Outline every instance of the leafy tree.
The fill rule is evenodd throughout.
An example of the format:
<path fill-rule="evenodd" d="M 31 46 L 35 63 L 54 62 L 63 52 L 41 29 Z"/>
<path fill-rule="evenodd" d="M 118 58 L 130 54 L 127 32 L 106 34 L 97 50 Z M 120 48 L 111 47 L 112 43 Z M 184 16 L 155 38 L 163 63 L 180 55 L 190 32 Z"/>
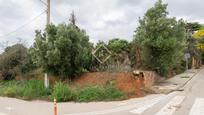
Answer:
<path fill-rule="evenodd" d="M 98 55 L 102 52 L 107 55 L 103 56 L 106 57 L 101 59 L 104 59 L 110 55 L 111 55 L 109 59 L 102 64 L 96 62 L 99 62 L 96 60 L 93 61 L 95 62 L 94 66 L 98 66 L 96 67 L 100 69 L 98 70 L 107 71 L 125 71 L 129 68 L 126 66 L 130 66 L 129 62 L 129 54 L 131 47 L 129 46 L 131 46 L 129 42 L 125 40 L 117 38 L 115 38 L 110 40 L 108 41 L 110 42 L 106 43 L 102 41 L 99 41 L 96 45 L 96 49 L 100 47 L 101 49 L 97 49 L 101 51 L 99 51 L 94 54 Z M 108 52 L 107 51 L 105 50 L 107 49 L 103 50 L 104 48 L 100 46 L 102 45 L 104 46 L 110 51 Z M 112 53 L 109 54 L 109 52 L 110 52 Z"/>
<path fill-rule="evenodd" d="M 163 4 L 161 0 L 157 0 L 159 1 L 155 3 L 154 7 L 150 8 L 145 14 L 143 18 L 144 19 L 139 19 L 139 27 L 136 29 L 134 39 L 135 37 L 135 42 L 139 44 L 141 49 L 142 54 L 142 58 L 146 66 L 154 70 L 155 70 L 162 75 L 166 76 L 168 74 L 169 70 L 171 70 L 177 66 L 180 65 L 182 58 L 183 60 L 184 49 L 186 45 L 185 32 L 185 25 L 183 21 L 182 20 L 176 21 L 176 19 L 167 17 L 168 13 L 166 9 L 167 9 L 167 4 Z"/>
<path fill-rule="evenodd" d="M 201 29 L 196 32 L 192 35 L 192 40 L 193 38 L 194 42 L 193 46 L 196 51 L 197 51 L 197 55 L 193 56 L 197 59 L 196 60 L 200 61 L 200 65 L 202 60 L 202 64 L 204 61 L 204 29 L 201 28 Z M 197 67 L 199 66 L 198 64 Z"/>
<path fill-rule="evenodd" d="M 199 50 L 200 48 L 200 45 L 197 43 L 199 43 L 203 40 L 200 39 L 200 35 L 196 33 L 198 32 L 195 32 L 200 30 L 198 29 L 200 29 L 204 26 L 196 22 L 192 23 L 193 22 L 188 22 L 187 24 L 186 22 L 187 38 L 187 48 L 186 52 L 190 53 L 191 57 L 191 61 L 189 61 L 189 64 L 190 66 L 193 58 L 198 62 L 202 61 L 201 60 L 201 53 L 203 53 Z M 199 67 L 199 63 L 198 64 L 197 62 L 196 67 Z M 199 47 L 195 47 L 198 46 L 199 46 Z"/>
<path fill-rule="evenodd" d="M 197 31 L 193 36 L 193 37 L 197 39 L 201 39 L 204 38 L 204 29 L 201 29 Z"/>
<path fill-rule="evenodd" d="M 108 47 L 106 43 L 103 41 L 99 40 L 96 45 L 95 49 L 98 48 L 102 45 L 105 45 L 103 46 Z"/>
<path fill-rule="evenodd" d="M 7 47 L 0 57 L 0 71 L 4 72 L 3 73 L 3 79 L 7 80 L 12 79 L 18 74 L 25 73 L 31 70 L 35 67 L 32 62 L 30 57 L 28 53 L 28 49 L 24 46 L 21 44 L 15 44 L 15 45 Z"/>
<path fill-rule="evenodd" d="M 124 52 L 129 52 L 130 50 L 130 43 L 129 45 L 128 41 L 117 38 L 115 38 L 111 40 L 108 42 L 108 48 L 114 53 L 118 54 Z"/>
<path fill-rule="evenodd" d="M 203 26 L 204 25 L 197 23 L 199 22 L 190 22 L 186 23 L 186 29 L 192 31 L 196 31 L 202 28 Z"/>
<path fill-rule="evenodd" d="M 36 36 L 34 44 L 30 51 L 32 55 L 33 59 L 36 64 L 44 69 L 44 71 L 58 75 L 60 75 L 64 77 L 67 76 L 71 77 L 82 72 L 86 69 L 88 69 L 91 63 L 91 46 L 89 42 L 89 38 L 86 34 L 84 30 L 77 29 L 75 25 L 71 24 L 65 25 L 67 24 L 61 24 L 57 26 L 53 25 L 49 25 L 46 29 L 46 32 L 42 33 L 41 31 L 36 31 Z"/>
<path fill-rule="evenodd" d="M 131 44 L 126 40 L 121 39 L 117 38 L 113 38 L 115 39 L 111 39 L 108 43 L 108 47 L 111 52 L 112 52 L 112 56 L 113 62 L 114 63 L 116 64 L 117 62 L 118 67 L 120 64 L 122 68 L 123 65 L 123 68 L 126 64 L 126 66 L 130 66 L 130 58 Z"/>

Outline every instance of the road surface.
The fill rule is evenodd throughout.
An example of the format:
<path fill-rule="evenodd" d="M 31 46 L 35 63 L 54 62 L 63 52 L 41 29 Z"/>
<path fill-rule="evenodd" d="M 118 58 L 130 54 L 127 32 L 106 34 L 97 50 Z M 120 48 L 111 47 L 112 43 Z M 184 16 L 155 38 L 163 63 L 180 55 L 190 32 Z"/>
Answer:
<path fill-rule="evenodd" d="M 193 77 L 184 87 L 184 91 L 177 92 L 173 92 L 167 95 L 162 94 L 152 95 L 142 98 L 130 99 L 130 100 L 114 102 L 103 102 L 81 103 L 58 103 L 57 106 L 58 111 L 58 115 L 204 115 L 204 69 L 203 69 Z M 50 102 L 34 101 L 29 102 L 10 98 L 0 97 L 0 115 L 53 115 L 53 103 Z"/>

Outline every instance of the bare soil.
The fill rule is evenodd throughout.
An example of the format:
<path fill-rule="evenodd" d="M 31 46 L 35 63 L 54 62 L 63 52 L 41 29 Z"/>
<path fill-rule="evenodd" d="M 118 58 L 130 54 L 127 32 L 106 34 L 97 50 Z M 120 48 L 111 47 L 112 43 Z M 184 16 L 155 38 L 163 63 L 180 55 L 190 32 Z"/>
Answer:
<path fill-rule="evenodd" d="M 142 89 L 144 86 L 141 80 L 135 77 L 134 77 L 132 73 L 127 73 L 123 72 L 119 73 L 101 72 L 95 72 L 93 73 L 86 73 L 82 75 L 73 81 L 73 85 L 78 86 L 98 85 L 102 85 L 102 86 L 110 84 L 114 84 L 118 87 L 117 88 L 126 93 L 129 94 L 130 97 L 140 97 L 145 95 L 145 93 Z"/>

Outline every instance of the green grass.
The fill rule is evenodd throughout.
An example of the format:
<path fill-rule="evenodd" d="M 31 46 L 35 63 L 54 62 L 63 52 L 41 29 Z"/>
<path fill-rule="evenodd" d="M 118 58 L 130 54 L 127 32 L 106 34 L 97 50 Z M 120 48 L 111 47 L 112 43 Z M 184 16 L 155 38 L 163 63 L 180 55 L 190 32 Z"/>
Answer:
<path fill-rule="evenodd" d="M 88 87 L 78 88 L 76 90 L 76 94 L 77 96 L 76 101 L 82 102 L 99 101 L 107 101 L 112 100 L 110 101 L 117 100 L 122 100 L 127 98 L 127 96 L 122 92 L 113 86 L 99 87 L 101 86 L 86 86 Z"/>
<path fill-rule="evenodd" d="M 76 101 L 85 102 L 94 101 L 98 101 L 103 99 L 101 99 L 103 96 L 102 88 L 101 88 L 97 86 L 86 86 L 88 87 L 78 88 L 76 90 L 76 94 L 77 98 L 76 96 Z"/>
<path fill-rule="evenodd" d="M 12 81 L 4 82 L 0 83 L 0 95 L 3 96 L 13 97 L 20 98 L 28 100 L 33 99 L 45 97 L 48 95 L 49 95 L 49 90 L 45 89 L 44 86 L 43 81 L 41 80 L 29 80 L 27 81 L 22 81 L 20 82 L 16 81 Z"/>
<path fill-rule="evenodd" d="M 2 96 L 13 97 L 27 100 L 36 99 L 46 99 L 46 100 L 50 99 L 50 101 L 53 101 L 53 98 L 56 97 L 57 101 L 58 102 L 75 101 L 82 102 L 101 101 L 105 101 L 122 100 L 127 98 L 126 94 L 125 94 L 116 88 L 112 85 L 108 85 L 103 87 L 101 86 L 88 86 L 84 87 L 70 88 L 70 86 L 69 85 L 62 82 L 59 82 L 54 85 L 52 89 L 45 89 L 44 86 L 44 82 L 41 80 L 36 80 L 32 79 L 34 80 L 20 81 L 13 81 L 1 82 L 0 85 L 0 96 Z"/>
<path fill-rule="evenodd" d="M 67 84 L 60 82 L 59 82 L 55 84 L 51 97 L 51 99 L 52 101 L 55 96 L 57 101 L 58 102 L 62 102 L 69 101 L 73 99 L 73 94 L 70 88 Z"/>

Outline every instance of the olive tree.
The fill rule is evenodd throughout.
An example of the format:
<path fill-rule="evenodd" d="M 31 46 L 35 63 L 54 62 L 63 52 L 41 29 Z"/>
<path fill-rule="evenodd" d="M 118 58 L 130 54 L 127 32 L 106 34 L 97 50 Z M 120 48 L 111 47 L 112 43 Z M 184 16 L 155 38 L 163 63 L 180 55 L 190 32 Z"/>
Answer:
<path fill-rule="evenodd" d="M 79 28 L 72 24 L 60 24 L 56 26 L 54 25 L 48 25 L 44 33 L 40 31 L 36 31 L 36 34 L 35 41 L 30 51 L 30 52 L 35 63 L 39 66 L 43 68 L 43 70 L 47 72 L 65 77 L 66 76 L 72 77 L 84 71 L 84 70 L 88 69 L 91 63 L 91 46 L 89 42 L 89 38 L 86 34 L 84 30 L 79 29 Z"/>

